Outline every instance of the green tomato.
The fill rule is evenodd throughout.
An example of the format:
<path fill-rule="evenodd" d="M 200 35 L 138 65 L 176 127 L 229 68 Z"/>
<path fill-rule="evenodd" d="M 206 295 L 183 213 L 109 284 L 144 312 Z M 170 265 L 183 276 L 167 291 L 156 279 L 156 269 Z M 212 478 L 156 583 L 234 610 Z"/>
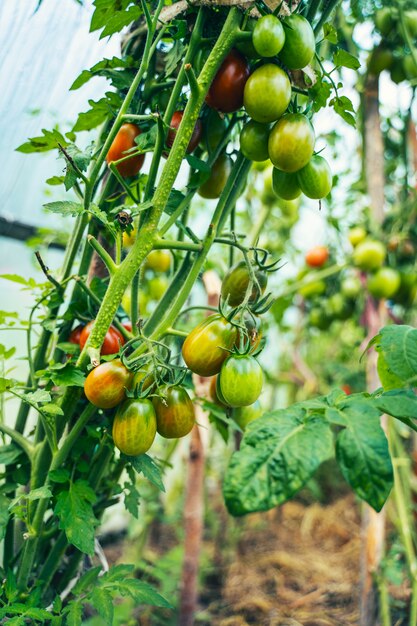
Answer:
<path fill-rule="evenodd" d="M 349 276 L 342 280 L 341 285 L 341 292 L 344 296 L 348 298 L 355 299 L 360 293 L 362 289 L 362 285 L 360 279 L 354 276 Z"/>
<path fill-rule="evenodd" d="M 253 43 L 253 38 L 239 41 L 235 44 L 235 48 L 239 50 L 246 58 L 251 59 L 258 59 L 259 55 L 256 50 Z M 243 32 L 253 32 L 257 23 L 257 19 L 249 19 Z"/>
<path fill-rule="evenodd" d="M 289 105 L 291 97 L 291 85 L 287 75 L 279 66 L 272 64 L 265 64 L 254 71 L 249 77 L 245 85 L 244 94 L 244 105 L 245 109 L 251 118 L 260 123 L 269 123 L 278 120 L 283 114 Z"/>
<path fill-rule="evenodd" d="M 268 159 L 269 155 L 268 150 L 269 126 L 252 120 L 243 126 L 240 135 L 240 149 L 243 155 L 248 159 L 252 161 L 258 161 L 262 162 Z"/>
<path fill-rule="evenodd" d="M 367 239 L 357 245 L 353 252 L 353 261 L 356 266 L 365 271 L 373 271 L 379 269 L 384 263 L 386 252 L 385 246 L 379 241 Z"/>
<path fill-rule="evenodd" d="M 219 376 L 219 385 L 222 397 L 229 406 L 236 407 L 247 406 L 253 404 L 258 398 L 262 390 L 263 382 L 263 374 L 262 369 L 257 360 L 251 356 L 244 356 L 232 354 L 226 359 L 221 368 Z"/>
<path fill-rule="evenodd" d="M 313 58 L 315 53 L 315 37 L 314 32 L 309 22 L 302 16 L 298 14 L 292 14 L 284 18 L 283 25 L 285 32 L 285 42 L 279 56 L 285 65 L 290 69 L 301 69 L 308 65 Z"/>
<path fill-rule="evenodd" d="M 401 286 L 401 277 L 398 271 L 388 267 L 382 267 L 374 274 L 369 277 L 367 283 L 368 290 L 370 294 L 377 298 L 392 298 Z"/>
<path fill-rule="evenodd" d="M 308 321 L 309 325 L 313 327 L 317 328 L 321 330 L 327 330 L 331 324 L 331 320 L 323 309 L 322 307 L 315 307 L 311 309 L 309 314 Z"/>
<path fill-rule="evenodd" d="M 214 199 L 219 198 L 226 184 L 231 172 L 232 166 L 232 160 L 227 154 L 223 153 L 217 159 L 214 163 L 209 178 L 199 187 L 198 192 L 201 197 L 208 199 Z"/>
<path fill-rule="evenodd" d="M 297 172 L 297 178 L 300 188 L 307 197 L 313 199 L 321 199 L 327 196 L 330 192 L 332 188 L 332 175 L 329 164 L 324 158 L 319 155 L 313 155 L 311 159 L 301 170 Z"/>
<path fill-rule="evenodd" d="M 273 165 L 284 172 L 291 173 L 298 171 L 308 163 L 313 155 L 315 139 L 314 129 L 308 119 L 303 114 L 290 113 L 283 116 L 275 125 L 271 131 L 269 138 L 269 155 Z"/>
<path fill-rule="evenodd" d="M 375 75 L 379 75 L 382 71 L 390 69 L 393 65 L 394 59 L 392 52 L 389 50 L 378 45 L 371 53 L 368 59 L 368 69 L 371 74 Z"/>
<path fill-rule="evenodd" d="M 169 285 L 169 281 L 164 277 L 157 276 L 149 280 L 148 285 L 149 291 L 149 295 L 151 299 L 156 301 L 160 300 L 165 293 Z"/>
<path fill-rule="evenodd" d="M 394 83 L 399 84 L 406 79 L 406 74 L 404 68 L 402 59 L 395 59 L 392 66 L 390 70 L 390 78 Z"/>
<path fill-rule="evenodd" d="M 378 31 L 381 35 L 388 36 L 394 27 L 395 25 L 395 21 L 391 8 L 385 7 L 375 12 L 375 26 Z"/>
<path fill-rule="evenodd" d="M 294 200 L 286 200 L 278 197 L 278 206 L 283 216 L 284 216 L 295 222 L 297 221 L 299 212 L 298 211 L 300 203 L 298 198 Z"/>
<path fill-rule="evenodd" d="M 330 317 L 336 319 L 345 320 L 349 318 L 352 312 L 352 301 L 348 301 L 341 293 L 336 293 L 331 296 L 327 301 L 326 310 Z"/>
<path fill-rule="evenodd" d="M 306 299 L 315 298 L 313 297 L 317 296 L 324 294 L 326 290 L 326 284 L 324 280 L 310 280 L 312 281 L 307 283 L 298 289 L 299 294 Z M 313 276 L 312 272 L 309 277 Z"/>
<path fill-rule="evenodd" d="M 234 307 L 239 305 L 244 301 L 250 280 L 249 271 L 245 261 L 241 261 L 232 267 L 227 273 L 222 282 L 221 293 L 223 300 L 227 301 L 230 306 Z M 263 294 L 266 288 L 268 279 L 266 273 L 254 266 L 253 269 L 261 291 L 261 295 L 256 285 L 252 286 L 249 302 L 253 302 Z"/>
<path fill-rule="evenodd" d="M 413 9 L 415 10 L 411 10 L 405 11 L 404 16 L 405 24 L 412 38 L 416 37 L 417 35 L 417 9 Z"/>
<path fill-rule="evenodd" d="M 285 34 L 284 29 L 279 19 L 274 14 L 268 14 L 259 19 L 254 29 L 252 41 L 255 49 L 260 57 L 272 57 L 277 55 L 283 48 L 285 40 Z"/>
<path fill-rule="evenodd" d="M 404 72 L 406 76 L 409 80 L 413 80 L 417 78 L 417 66 L 414 60 L 413 56 L 409 55 L 405 56 L 403 60 L 403 66 Z"/>
<path fill-rule="evenodd" d="M 263 412 L 260 402 L 257 399 L 254 404 L 248 406 L 240 407 L 233 409 L 232 417 L 239 427 L 244 431 L 246 427 L 249 423 L 262 416 Z"/>
<path fill-rule="evenodd" d="M 411 306 L 416 298 L 417 292 L 417 277 L 414 271 L 402 271 L 400 274 L 400 286 L 397 292 L 394 294 L 393 299 L 396 302 L 405 306 Z"/>
<path fill-rule="evenodd" d="M 360 243 L 365 240 L 366 236 L 367 236 L 367 232 L 363 227 L 359 226 L 350 229 L 348 234 L 348 238 L 352 246 L 355 247 Z"/>
<path fill-rule="evenodd" d="M 300 196 L 301 190 L 298 183 L 296 173 L 287 173 L 275 168 L 273 170 L 272 179 L 273 189 L 278 197 L 288 201 L 293 200 Z"/>

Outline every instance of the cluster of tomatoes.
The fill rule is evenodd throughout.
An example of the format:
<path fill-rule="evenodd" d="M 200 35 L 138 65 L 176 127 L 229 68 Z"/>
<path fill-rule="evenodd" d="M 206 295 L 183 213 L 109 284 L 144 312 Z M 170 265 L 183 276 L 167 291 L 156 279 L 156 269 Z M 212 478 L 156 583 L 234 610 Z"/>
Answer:
<path fill-rule="evenodd" d="M 417 79 L 417 66 L 409 49 L 405 47 L 405 43 L 402 30 L 399 13 L 397 7 L 385 7 L 377 11 L 375 15 L 375 29 L 381 35 L 382 39 L 378 46 L 373 49 L 369 56 L 368 63 L 368 69 L 371 74 L 378 75 L 385 70 L 389 71 L 390 75 L 392 81 L 398 84 L 406 80 L 413 80 Z M 417 9 L 404 10 L 403 23 L 415 46 L 417 43 Z"/>
<path fill-rule="evenodd" d="M 315 56 L 315 37 L 309 22 L 301 15 L 293 13 L 281 19 L 272 14 L 265 15 L 258 20 L 250 19 L 246 27 L 251 37 L 239 43 L 224 59 L 210 87 L 206 97 L 207 107 L 197 121 L 187 149 L 188 154 L 196 150 L 213 152 L 218 146 L 228 127 L 226 114 L 235 113 L 243 107 L 250 119 L 240 130 L 240 149 L 246 158 L 258 162 L 270 159 L 274 167 L 273 180 L 275 193 L 282 199 L 291 200 L 303 193 L 309 198 L 320 199 L 328 195 L 332 186 L 332 177 L 329 165 L 323 157 L 314 153 L 315 135 L 313 127 L 307 115 L 299 112 L 295 103 L 291 101 L 292 91 L 289 72 L 306 67 Z M 144 155 L 135 155 L 136 139 L 141 132 L 140 128 L 134 124 L 124 124 L 119 131 L 107 155 L 107 163 L 122 160 L 116 165 L 121 176 L 134 176 L 140 171 L 144 161 Z M 229 177 L 233 161 L 223 148 L 212 165 L 210 173 L 197 190 L 203 198 L 218 198 Z M 165 143 L 165 157 L 172 146 L 183 117 L 183 110 L 177 110 L 172 116 Z"/>

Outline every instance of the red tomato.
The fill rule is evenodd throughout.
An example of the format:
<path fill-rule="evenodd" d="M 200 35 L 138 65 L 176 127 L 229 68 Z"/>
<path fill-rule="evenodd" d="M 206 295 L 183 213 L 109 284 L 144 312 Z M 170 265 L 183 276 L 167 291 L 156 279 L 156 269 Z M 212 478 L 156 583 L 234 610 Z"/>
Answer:
<path fill-rule="evenodd" d="M 306 263 L 311 267 L 321 267 L 327 260 L 329 256 L 329 250 L 324 246 L 315 246 L 306 253 L 305 259 Z"/>
<path fill-rule="evenodd" d="M 122 322 L 122 326 L 129 332 L 132 332 L 132 322 L 129 320 L 125 320 L 127 321 Z"/>
<path fill-rule="evenodd" d="M 129 155 L 128 151 L 136 146 L 135 139 L 141 132 L 140 128 L 134 124 L 128 123 L 122 125 L 109 149 L 106 158 L 107 163 L 111 163 Z M 143 165 L 145 157 L 146 156 L 143 154 L 133 156 L 117 165 L 117 168 L 122 177 L 134 176 L 139 172 Z"/>
<path fill-rule="evenodd" d="M 68 341 L 71 343 L 79 345 L 80 341 L 80 336 L 83 329 L 83 325 L 79 325 L 73 329 L 70 334 Z"/>
<path fill-rule="evenodd" d="M 206 98 L 206 102 L 209 107 L 225 113 L 229 113 L 239 110 L 243 104 L 243 98 L 244 88 L 250 72 L 250 69 L 246 59 L 236 50 L 232 49 L 226 57 L 220 67 L 211 85 Z"/>
<path fill-rule="evenodd" d="M 350 386 L 351 385 L 345 384 L 341 386 L 341 388 L 345 393 L 346 395 L 350 395 L 352 392 L 352 390 Z"/>
<path fill-rule="evenodd" d="M 101 347 L 101 355 L 107 355 L 114 354 L 119 352 L 120 346 L 125 343 L 125 339 L 117 329 L 111 326 L 106 334 L 105 338 Z M 94 323 L 94 319 L 86 325 L 82 330 L 80 336 L 80 348 L 83 349 L 91 332 Z"/>
<path fill-rule="evenodd" d="M 178 128 L 179 128 L 183 115 L 184 111 L 175 111 L 172 117 L 170 125 L 170 129 L 167 136 L 166 141 L 167 148 L 171 148 L 174 142 Z M 202 135 L 202 123 L 199 118 L 196 123 L 190 140 L 187 149 L 187 153 L 193 152 L 199 143 L 201 139 Z"/>
<path fill-rule="evenodd" d="M 125 398 L 125 394 L 126 388 L 128 388 L 133 377 L 132 373 L 126 369 L 119 359 L 103 363 L 91 370 L 86 379 L 84 385 L 84 392 L 89 401 L 98 408 L 105 409 L 113 408 L 122 402 Z"/>

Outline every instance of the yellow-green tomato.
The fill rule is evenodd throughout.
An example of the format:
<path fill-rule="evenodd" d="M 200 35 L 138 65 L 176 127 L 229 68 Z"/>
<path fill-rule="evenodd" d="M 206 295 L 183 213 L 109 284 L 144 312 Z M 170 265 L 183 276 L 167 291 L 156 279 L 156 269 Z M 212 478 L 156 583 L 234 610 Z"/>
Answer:
<path fill-rule="evenodd" d="M 247 406 L 235 408 L 232 413 L 232 417 L 239 427 L 244 431 L 246 427 L 249 423 L 262 416 L 263 410 L 258 399 L 254 404 Z"/>
<path fill-rule="evenodd" d="M 230 269 L 222 281 L 221 294 L 223 299 L 232 307 L 239 305 L 244 301 L 250 280 L 249 271 L 245 261 L 241 261 Z M 267 274 L 261 270 L 253 267 L 255 276 L 258 282 L 261 291 L 260 295 L 258 285 L 253 284 L 249 300 L 249 302 L 255 301 L 259 296 L 264 293 L 267 285 Z"/>
<path fill-rule="evenodd" d="M 401 281 L 401 277 L 398 271 L 388 267 L 382 267 L 374 274 L 369 277 L 367 283 L 368 290 L 375 298 L 392 298 L 400 287 Z"/>
<path fill-rule="evenodd" d="M 115 445 L 121 452 L 129 456 L 137 456 L 148 451 L 152 444 L 155 438 L 157 425 L 155 412 L 151 401 L 146 399 L 132 399 L 124 402 L 117 411 L 113 424 L 112 434 Z"/>
<path fill-rule="evenodd" d="M 149 280 L 148 285 L 149 291 L 149 295 L 151 299 L 156 301 L 160 300 L 165 293 L 168 287 L 169 283 L 167 279 L 163 276 L 157 276 Z"/>
<path fill-rule="evenodd" d="M 315 38 L 313 29 L 307 19 L 300 15 L 293 13 L 283 19 L 283 25 L 285 33 L 285 42 L 279 56 L 285 65 L 290 69 L 301 69 L 308 65 L 313 58 L 315 53 Z"/>
<path fill-rule="evenodd" d="M 323 199 L 329 194 L 332 188 L 332 174 L 328 162 L 321 155 L 313 155 L 308 163 L 301 169 L 297 173 L 297 181 L 302 191 L 308 198 L 315 199 Z"/>
<path fill-rule="evenodd" d="M 284 172 L 276 168 L 273 169 L 272 179 L 273 189 L 277 196 L 285 200 L 293 200 L 299 197 L 301 193 L 301 190 L 295 173 L 290 173 Z"/>
<path fill-rule="evenodd" d="M 375 26 L 379 33 L 387 37 L 391 32 L 395 25 L 395 18 L 392 11 L 388 6 L 376 11 L 374 19 L 375 21 Z"/>
<path fill-rule="evenodd" d="M 213 165 L 211 171 L 209 178 L 199 187 L 198 192 L 201 197 L 208 199 L 214 199 L 219 198 L 226 184 L 231 172 L 232 166 L 232 160 L 227 154 L 223 153 L 218 158 Z"/>
<path fill-rule="evenodd" d="M 354 227 L 349 230 L 348 237 L 349 241 L 353 247 L 355 247 L 360 243 L 365 240 L 367 236 L 367 232 L 364 228 L 360 226 L 355 226 L 357 227 Z"/>
<path fill-rule="evenodd" d="M 386 252 L 385 246 L 379 241 L 368 239 L 357 245 L 353 252 L 353 261 L 356 266 L 365 271 L 373 271 L 379 269 L 384 263 Z"/>
<path fill-rule="evenodd" d="M 155 272 L 167 272 L 171 265 L 171 254 L 166 250 L 161 250 L 157 249 L 150 252 L 146 258 L 145 262 L 145 266 L 147 269 L 151 269 Z"/>
<path fill-rule="evenodd" d="M 360 293 L 362 289 L 362 285 L 360 279 L 355 276 L 348 276 L 342 280 L 341 285 L 341 292 L 345 297 L 353 299 L 357 297 Z"/>
<path fill-rule="evenodd" d="M 315 136 L 313 128 L 310 122 L 304 115 L 296 113 L 285 114 L 275 125 L 270 132 L 268 147 L 270 159 L 275 167 L 285 172 L 290 173 L 296 172 L 305 166 L 310 160 L 313 154 L 315 141 Z"/>
<path fill-rule="evenodd" d="M 269 123 L 278 120 L 286 110 L 291 100 L 291 85 L 287 74 L 277 65 L 269 63 L 256 69 L 249 77 L 245 85 L 244 94 L 244 107 L 250 117 L 254 120 L 261 123 Z"/>
<path fill-rule="evenodd" d="M 251 405 L 257 400 L 262 390 L 263 382 L 263 374 L 262 369 L 258 362 L 254 357 L 247 355 L 241 355 L 231 354 L 222 365 L 218 379 L 222 397 L 227 404 L 232 407 L 239 407 Z"/>
<path fill-rule="evenodd" d="M 271 57 L 275 56 L 280 52 L 284 45 L 285 39 L 284 29 L 279 19 L 274 14 L 268 14 L 260 18 L 256 24 L 253 32 L 252 41 L 255 49 L 260 57 Z"/>
<path fill-rule="evenodd" d="M 269 155 L 268 150 L 269 126 L 252 120 L 243 126 L 240 135 L 240 149 L 243 155 L 248 159 L 252 161 L 258 161 L 262 162 L 268 159 Z"/>

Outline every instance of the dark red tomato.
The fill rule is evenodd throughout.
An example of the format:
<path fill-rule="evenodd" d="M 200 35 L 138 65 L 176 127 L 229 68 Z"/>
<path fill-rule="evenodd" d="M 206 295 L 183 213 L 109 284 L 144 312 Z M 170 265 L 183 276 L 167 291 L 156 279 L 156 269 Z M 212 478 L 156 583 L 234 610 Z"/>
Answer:
<path fill-rule="evenodd" d="M 129 332 L 132 332 L 132 322 L 129 320 L 125 320 L 127 321 L 122 322 L 122 326 Z"/>
<path fill-rule="evenodd" d="M 130 150 L 136 146 L 135 139 L 141 132 L 140 128 L 134 124 L 128 123 L 122 125 L 109 149 L 106 158 L 107 164 L 128 156 Z M 145 157 L 143 153 L 132 157 L 118 164 L 117 168 L 122 177 L 134 176 L 139 172 L 143 165 Z"/>
<path fill-rule="evenodd" d="M 195 423 L 195 414 L 193 404 L 186 390 L 180 386 L 169 387 L 162 391 L 162 397 L 156 396 L 152 400 L 156 415 L 157 425 L 157 432 L 162 436 L 166 438 L 178 438 L 183 437 L 191 431 Z"/>
<path fill-rule="evenodd" d="M 129 456 L 137 456 L 148 451 L 154 440 L 156 433 L 156 417 L 152 402 L 147 399 L 133 399 L 131 400 L 126 400 L 117 411 L 113 424 L 112 434 L 115 445 L 121 452 Z"/>
<path fill-rule="evenodd" d="M 170 129 L 168 132 L 166 140 L 166 144 L 168 148 L 171 148 L 174 142 L 178 128 L 179 128 L 181 121 L 183 117 L 183 111 L 175 111 L 172 117 L 170 125 Z M 199 143 L 201 139 L 202 135 L 202 123 L 199 118 L 196 123 L 189 143 L 187 149 L 187 153 L 193 152 Z"/>
<path fill-rule="evenodd" d="M 221 367 L 228 354 L 227 350 L 231 350 L 237 338 L 237 329 L 226 319 L 219 314 L 214 314 L 209 316 L 194 328 L 187 337 L 184 342 L 182 349 L 182 355 L 186 364 L 191 371 L 202 376 L 212 376 L 219 373 Z"/>
<path fill-rule="evenodd" d="M 288 173 L 292 173 L 298 171 L 308 163 L 313 155 L 315 140 L 314 130 L 310 122 L 304 115 L 296 113 L 289 113 L 280 118 L 270 132 L 268 145 L 270 158 L 274 166 L 278 169 Z"/>
<path fill-rule="evenodd" d="M 248 406 L 254 403 L 258 398 L 262 390 L 263 382 L 263 374 L 262 369 L 258 362 L 254 357 L 246 355 L 245 356 L 233 354 L 226 359 L 221 368 L 219 378 L 219 385 L 222 396 L 228 405 L 234 407 Z"/>
<path fill-rule="evenodd" d="M 211 85 L 206 98 L 206 102 L 209 107 L 213 108 L 225 113 L 230 113 L 239 110 L 243 104 L 243 95 L 246 82 L 249 76 L 250 69 L 247 61 L 237 50 L 233 49 L 226 57 L 220 67 Z"/>
<path fill-rule="evenodd" d="M 231 306 L 237 306 L 243 302 L 249 285 L 250 279 L 249 272 L 245 261 L 241 261 L 230 269 L 223 280 L 221 291 L 222 298 Z M 267 285 L 267 277 L 266 273 L 256 268 L 255 273 L 262 294 L 265 290 Z M 253 285 L 250 297 L 248 302 L 252 302 L 260 295 L 258 285 Z"/>
<path fill-rule="evenodd" d="M 69 342 L 74 344 L 79 345 L 80 341 L 80 336 L 83 329 L 83 325 L 78 325 L 78 326 L 74 328 L 71 332 L 68 340 Z"/>
<path fill-rule="evenodd" d="M 101 409 L 107 409 L 115 407 L 125 399 L 125 390 L 129 387 L 133 377 L 132 373 L 126 369 L 119 359 L 100 364 L 89 373 L 84 384 L 84 391 L 87 398 L 92 404 Z"/>
<path fill-rule="evenodd" d="M 219 198 L 226 184 L 231 172 L 233 163 L 231 159 L 227 154 L 222 153 L 213 164 L 209 178 L 199 187 L 198 192 L 201 197 L 208 199 L 214 199 Z"/>
<path fill-rule="evenodd" d="M 315 246 L 306 253 L 305 260 L 307 264 L 311 267 L 321 267 L 326 262 L 329 257 L 329 252 L 326 246 Z"/>
<path fill-rule="evenodd" d="M 124 345 L 125 340 L 121 333 L 115 328 L 111 326 L 106 334 L 105 338 L 101 347 L 101 355 L 109 355 L 118 353 L 121 345 Z M 80 348 L 83 349 L 91 332 L 92 328 L 94 324 L 94 320 L 86 325 L 82 330 L 80 336 Z"/>

